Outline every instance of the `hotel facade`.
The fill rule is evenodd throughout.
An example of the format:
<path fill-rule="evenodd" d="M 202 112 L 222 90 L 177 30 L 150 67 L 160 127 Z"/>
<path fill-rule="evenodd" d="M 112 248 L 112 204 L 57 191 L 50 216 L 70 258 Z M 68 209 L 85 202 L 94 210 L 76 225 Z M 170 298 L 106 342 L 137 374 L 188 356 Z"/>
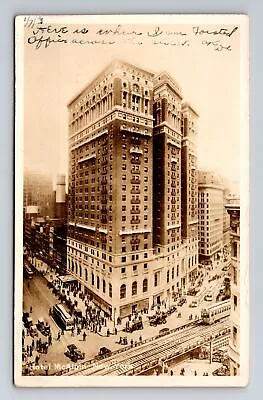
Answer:
<path fill-rule="evenodd" d="M 157 75 L 121 61 L 115 61 L 68 103 L 69 147 L 68 227 L 67 252 L 67 270 L 78 281 L 79 289 L 92 296 L 94 302 L 116 319 L 158 304 L 171 304 L 174 293 L 183 293 L 197 274 L 198 258 L 198 190 L 196 144 L 198 115 L 190 104 L 183 102 L 181 87 L 166 71 Z"/>

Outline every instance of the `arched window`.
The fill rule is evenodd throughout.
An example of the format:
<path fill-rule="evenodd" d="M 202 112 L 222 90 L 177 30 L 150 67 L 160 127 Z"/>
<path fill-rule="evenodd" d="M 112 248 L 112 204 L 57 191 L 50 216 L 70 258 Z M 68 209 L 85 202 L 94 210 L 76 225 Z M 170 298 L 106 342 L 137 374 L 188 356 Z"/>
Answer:
<path fill-rule="evenodd" d="M 136 84 L 134 84 L 133 87 L 133 91 L 135 92 L 139 92 L 139 86 Z"/>
<path fill-rule="evenodd" d="M 106 291 L 106 282 L 103 278 L 103 293 L 107 292 Z"/>
<path fill-rule="evenodd" d="M 74 261 L 72 259 L 72 264 L 71 267 L 73 273 L 74 271 Z"/>
<path fill-rule="evenodd" d="M 82 277 L 82 268 L 80 264 L 79 267 L 79 276 Z"/>
<path fill-rule="evenodd" d="M 112 285 L 113 284 L 109 283 L 109 297 L 112 298 Z"/>
<path fill-rule="evenodd" d="M 132 295 L 137 295 L 137 281 L 134 281 L 132 284 Z"/>
<path fill-rule="evenodd" d="M 143 293 L 147 292 L 148 290 L 148 279 L 145 278 L 143 281 Z"/>
<path fill-rule="evenodd" d="M 94 273 L 92 271 L 92 285 L 94 285 Z"/>
<path fill-rule="evenodd" d="M 101 278 L 97 277 L 97 288 L 99 291 L 100 287 L 100 279 Z"/>
<path fill-rule="evenodd" d="M 126 296 L 126 285 L 124 284 L 123 283 L 120 287 L 120 299 L 124 299 Z"/>
<path fill-rule="evenodd" d="M 173 266 L 172 271 L 172 281 L 174 278 L 174 274 L 175 270 Z"/>
<path fill-rule="evenodd" d="M 76 262 L 75 267 L 75 273 L 78 274 L 78 264 Z"/>
<path fill-rule="evenodd" d="M 85 280 L 88 281 L 88 271 L 89 270 L 85 269 Z"/>

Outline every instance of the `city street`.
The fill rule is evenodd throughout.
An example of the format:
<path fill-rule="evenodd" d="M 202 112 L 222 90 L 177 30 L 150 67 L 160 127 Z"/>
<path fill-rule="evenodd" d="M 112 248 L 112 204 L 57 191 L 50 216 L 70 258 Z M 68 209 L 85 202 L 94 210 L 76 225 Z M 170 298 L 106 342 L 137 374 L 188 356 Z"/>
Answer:
<path fill-rule="evenodd" d="M 54 305 L 59 302 L 57 298 L 46 285 L 48 281 L 51 277 L 48 273 L 49 269 L 46 264 L 36 260 L 36 264 L 38 268 L 34 270 L 34 274 L 32 279 L 24 280 L 23 310 L 28 312 L 31 306 L 32 310 L 31 316 L 35 325 L 40 317 L 49 323 L 51 329 L 53 341 L 48 350 L 47 354 L 40 354 L 40 358 L 39 365 L 49 365 L 49 374 L 57 373 L 57 364 L 65 365 L 72 362 L 64 354 L 68 344 L 75 344 L 81 351 L 85 353 L 85 359 L 94 358 L 98 353 L 100 348 L 104 346 L 113 351 L 124 347 L 119 344 L 120 338 L 126 336 L 129 345 L 131 341 L 138 343 L 140 336 L 142 340 L 150 338 L 157 335 L 162 328 L 166 328 L 173 329 L 186 324 L 190 322 L 189 316 L 191 315 L 200 317 L 201 310 L 214 302 L 219 289 L 222 284 L 224 274 L 222 270 L 223 263 L 216 264 L 212 270 L 204 277 L 203 282 L 198 295 L 194 296 L 185 295 L 186 302 L 183 306 L 177 307 L 177 311 L 167 317 L 167 321 L 165 325 L 150 326 L 147 313 L 142 315 L 144 327 L 143 330 L 134 331 L 133 333 L 127 333 L 122 330 L 125 325 L 126 318 L 122 321 L 122 325 L 117 327 L 118 331 L 117 335 L 111 334 L 109 338 L 104 334 L 93 333 L 86 329 L 87 339 L 83 341 L 83 329 L 80 335 L 75 334 L 73 337 L 71 332 L 65 332 L 58 341 L 57 336 L 60 329 L 49 314 L 49 310 Z M 213 302 L 204 301 L 204 297 L 208 291 L 213 294 Z M 32 338 L 29 336 L 25 336 L 25 347 L 32 344 Z M 208 280 L 215 274 L 221 275 L 221 277 L 208 283 Z M 193 300 L 197 300 L 198 306 L 193 308 L 188 307 Z M 34 374 L 44 374 L 45 370 L 38 370 L 34 369 Z M 39 332 L 37 337 L 41 337 L 42 341 L 46 341 L 48 339 Z M 37 354 L 35 349 L 30 360 L 34 361 Z M 44 271 L 46 275 L 45 277 L 38 271 Z M 179 312 L 182 317 L 177 317 Z"/>

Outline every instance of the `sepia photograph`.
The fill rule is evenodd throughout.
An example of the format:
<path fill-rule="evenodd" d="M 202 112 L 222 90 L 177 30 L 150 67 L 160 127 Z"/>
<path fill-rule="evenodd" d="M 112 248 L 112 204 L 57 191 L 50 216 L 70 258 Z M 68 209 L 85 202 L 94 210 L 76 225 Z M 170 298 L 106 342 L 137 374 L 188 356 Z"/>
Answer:
<path fill-rule="evenodd" d="M 16 386 L 245 386 L 248 382 L 249 368 L 249 118 L 248 110 L 249 84 L 248 18 L 242 15 L 60 15 L 16 17 L 15 116 L 15 189 L 14 377 Z"/>

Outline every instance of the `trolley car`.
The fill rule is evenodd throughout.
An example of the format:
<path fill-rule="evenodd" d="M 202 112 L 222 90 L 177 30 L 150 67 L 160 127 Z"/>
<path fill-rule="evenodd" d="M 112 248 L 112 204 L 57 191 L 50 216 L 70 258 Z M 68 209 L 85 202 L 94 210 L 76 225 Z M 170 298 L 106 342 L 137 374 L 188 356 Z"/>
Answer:
<path fill-rule="evenodd" d="M 231 310 L 230 300 L 227 300 L 220 302 L 210 306 L 206 308 L 201 311 L 201 320 L 203 324 L 213 324 L 213 323 L 222 319 L 230 315 L 230 308 Z"/>

